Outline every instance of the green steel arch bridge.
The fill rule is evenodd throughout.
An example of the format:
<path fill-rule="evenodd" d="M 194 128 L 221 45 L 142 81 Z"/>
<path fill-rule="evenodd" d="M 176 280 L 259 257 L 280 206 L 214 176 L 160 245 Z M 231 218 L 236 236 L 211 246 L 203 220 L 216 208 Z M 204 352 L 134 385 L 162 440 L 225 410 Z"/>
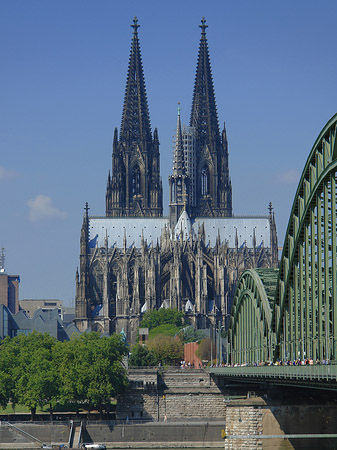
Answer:
<path fill-rule="evenodd" d="M 306 162 L 296 193 L 289 220 L 279 269 L 258 269 L 245 271 L 239 279 L 230 316 L 228 335 L 229 362 L 237 367 L 214 368 L 210 370 L 213 374 L 224 375 L 265 380 L 271 378 L 280 383 L 303 383 L 337 389 L 337 214 L 336 210 L 337 196 L 336 182 L 337 178 L 337 113 L 327 123 L 317 138 Z M 284 365 L 286 361 L 304 360 L 311 359 L 315 364 L 303 366 Z M 282 365 L 267 365 L 271 362 L 282 361 Z"/>

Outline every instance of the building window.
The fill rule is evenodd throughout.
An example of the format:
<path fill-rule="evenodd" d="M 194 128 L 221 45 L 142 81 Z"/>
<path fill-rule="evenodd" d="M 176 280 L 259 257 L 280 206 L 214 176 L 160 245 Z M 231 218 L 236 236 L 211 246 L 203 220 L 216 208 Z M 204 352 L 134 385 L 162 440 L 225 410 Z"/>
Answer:
<path fill-rule="evenodd" d="M 175 202 L 176 200 L 176 190 L 175 181 L 173 181 L 171 187 L 171 201 Z"/>
<path fill-rule="evenodd" d="M 209 171 L 207 166 L 204 166 L 201 172 L 201 192 L 202 196 L 208 195 L 209 191 Z"/>
<path fill-rule="evenodd" d="M 90 290 L 91 308 L 91 312 L 92 316 L 97 314 L 97 310 L 95 310 L 95 307 L 102 304 L 103 300 L 103 295 L 104 281 L 102 268 L 99 264 L 95 264 L 92 269 L 90 275 Z"/>
<path fill-rule="evenodd" d="M 139 195 L 141 192 L 141 183 L 140 170 L 138 166 L 135 166 L 132 173 L 132 196 Z"/>
<path fill-rule="evenodd" d="M 24 335 L 28 336 L 29 333 L 30 335 L 30 330 L 26 329 L 17 329 L 15 335 Z"/>

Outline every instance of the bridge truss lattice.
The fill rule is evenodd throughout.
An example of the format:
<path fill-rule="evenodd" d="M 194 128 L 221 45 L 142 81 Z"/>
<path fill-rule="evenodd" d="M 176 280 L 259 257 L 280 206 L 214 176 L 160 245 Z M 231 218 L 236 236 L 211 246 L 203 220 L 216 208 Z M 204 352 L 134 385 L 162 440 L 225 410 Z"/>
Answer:
<path fill-rule="evenodd" d="M 231 360 L 238 363 L 252 363 L 272 359 L 292 360 L 308 358 L 333 361 L 337 360 L 337 207 L 337 114 L 330 119 L 317 138 L 306 162 L 296 193 L 289 220 L 278 275 L 273 277 L 264 270 L 251 270 L 243 273 L 238 283 L 230 318 L 229 337 Z"/>

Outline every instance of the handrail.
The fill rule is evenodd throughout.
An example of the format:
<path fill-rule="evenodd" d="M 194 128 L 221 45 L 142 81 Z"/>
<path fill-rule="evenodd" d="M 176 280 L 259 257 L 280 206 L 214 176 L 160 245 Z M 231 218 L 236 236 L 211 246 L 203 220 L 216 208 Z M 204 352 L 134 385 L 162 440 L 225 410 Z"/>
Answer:
<path fill-rule="evenodd" d="M 259 366 L 253 367 L 246 366 L 210 368 L 209 372 L 215 375 L 242 377 L 271 378 L 276 378 L 308 380 L 330 380 L 337 381 L 337 365 L 333 364 L 317 364 L 313 365 L 298 366 L 290 365 Z"/>
<path fill-rule="evenodd" d="M 72 448 L 73 444 L 73 439 L 74 425 L 74 421 L 72 420 L 70 420 L 70 429 L 68 441 L 68 448 Z"/>
<path fill-rule="evenodd" d="M 73 446 L 76 445 L 76 448 L 80 448 L 81 441 L 82 437 L 83 427 L 83 421 L 81 421 L 80 424 L 78 432 L 78 436 L 77 433 L 78 426 L 79 425 L 75 426 L 74 439 L 74 441 L 76 436 L 76 442 L 73 442 Z"/>
<path fill-rule="evenodd" d="M 152 366 L 135 366 L 129 365 L 127 370 L 147 370 L 152 371 L 156 370 L 160 371 L 179 372 L 183 370 L 187 372 L 189 371 L 198 372 L 203 372 L 205 368 L 191 367 L 187 367 L 187 366 L 183 368 L 179 365 L 171 366 L 158 366 L 160 365 Z"/>
<path fill-rule="evenodd" d="M 31 435 L 27 432 L 14 425 L 7 421 L 4 421 L 4 422 L 6 425 L 11 427 L 18 431 L 22 434 L 28 436 L 31 440 L 41 443 L 43 442 L 39 439 Z"/>

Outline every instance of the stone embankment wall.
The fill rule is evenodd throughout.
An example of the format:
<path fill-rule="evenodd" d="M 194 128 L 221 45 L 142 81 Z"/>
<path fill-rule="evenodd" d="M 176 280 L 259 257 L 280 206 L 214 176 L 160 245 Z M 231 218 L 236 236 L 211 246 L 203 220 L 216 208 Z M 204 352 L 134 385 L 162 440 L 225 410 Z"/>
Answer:
<path fill-rule="evenodd" d="M 151 369 L 129 369 L 130 390 L 117 403 L 117 417 L 121 419 L 148 419 L 159 421 L 166 419 L 170 421 L 183 419 L 187 420 L 196 419 L 203 419 L 212 420 L 225 418 L 225 406 L 223 394 L 221 390 L 204 370 L 187 369 L 173 369 L 165 370 L 160 368 L 155 371 Z"/>
<path fill-rule="evenodd" d="M 0 448 L 5 448 L 7 443 L 11 445 L 6 448 L 29 448 L 34 447 L 41 448 L 41 443 L 47 443 L 56 442 L 60 444 L 68 444 L 70 427 L 68 423 L 58 423 L 54 425 L 47 422 L 35 423 L 28 423 L 30 422 L 23 423 L 19 422 L 14 424 L 9 424 L 3 420 L 0 424 Z"/>
<path fill-rule="evenodd" d="M 108 449 L 147 448 L 215 448 L 222 447 L 221 431 L 223 423 L 213 422 L 169 423 L 117 424 L 113 421 L 108 422 L 87 423 L 83 431 L 82 442 L 105 443 Z M 28 424 L 18 423 L 15 429 L 7 425 L 3 421 L 0 425 L 0 449 L 13 449 L 32 450 L 41 448 L 41 442 L 57 445 L 67 444 L 68 438 L 68 427 L 58 423 Z M 23 428 L 32 437 L 22 433 Z"/>
<path fill-rule="evenodd" d="M 205 422 L 195 423 L 191 422 L 187 423 L 162 423 L 131 424 L 119 425 L 112 427 L 110 424 L 100 425 L 87 424 L 86 437 L 89 442 L 105 442 L 108 448 L 157 448 L 161 447 L 180 448 L 196 447 L 201 448 L 215 448 L 224 446 L 221 436 L 221 430 L 223 427 L 223 423 L 214 422 L 212 423 Z"/>

